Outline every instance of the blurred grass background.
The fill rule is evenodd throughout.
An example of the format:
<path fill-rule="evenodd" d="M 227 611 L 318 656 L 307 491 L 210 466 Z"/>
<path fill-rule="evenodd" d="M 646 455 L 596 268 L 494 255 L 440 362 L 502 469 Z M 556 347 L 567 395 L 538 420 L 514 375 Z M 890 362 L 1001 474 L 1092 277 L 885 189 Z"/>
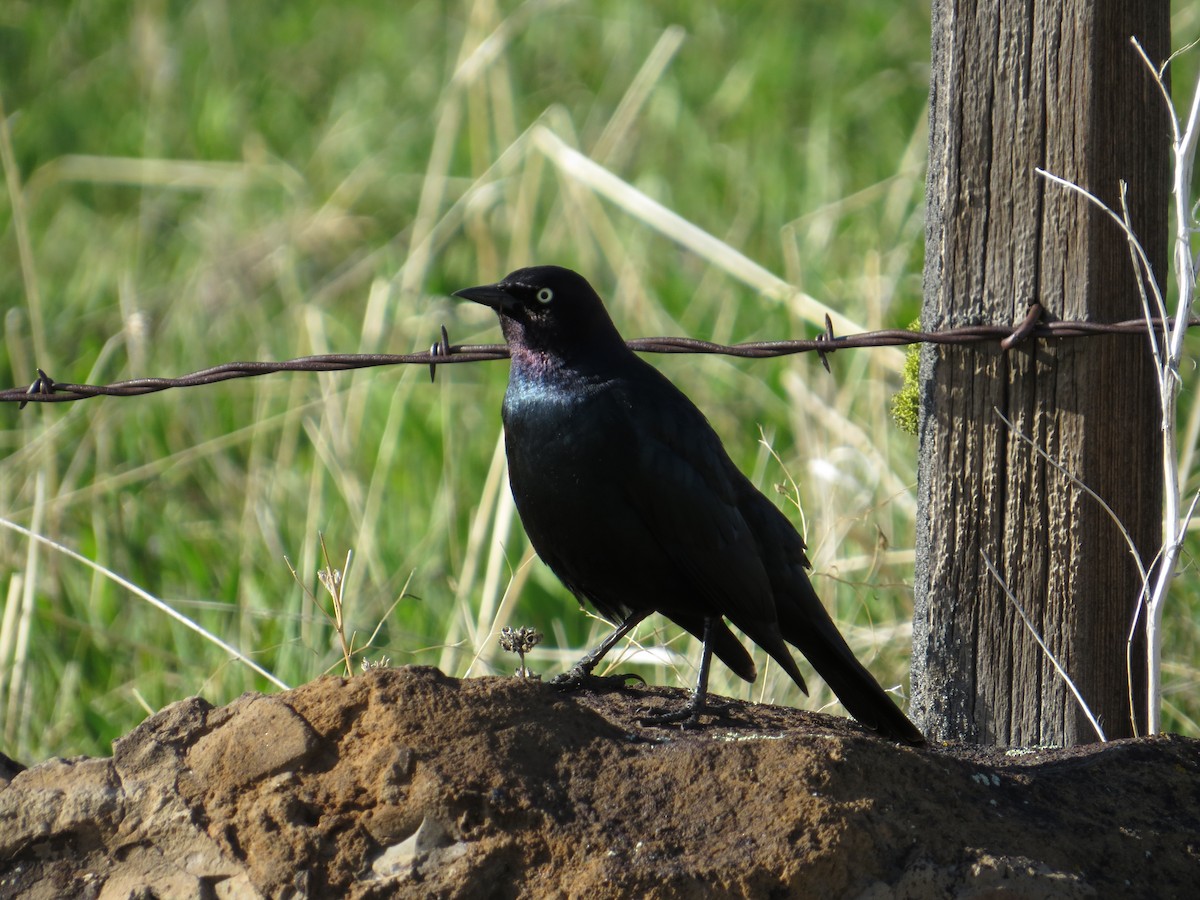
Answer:
<path fill-rule="evenodd" d="M 500 341 L 493 315 L 448 301 L 448 293 L 535 261 L 579 268 L 601 290 L 626 337 L 685 334 L 724 342 L 812 336 L 824 303 L 861 329 L 906 326 L 920 302 L 929 25 L 925 2 L 723 4 L 464 0 L 449 3 L 76 3 L 9 2 L 0 11 L 0 88 L 11 144 L 0 201 L 0 381 L 25 385 L 39 364 L 58 380 L 96 382 L 188 372 L 222 362 L 336 352 L 403 352 L 428 348 L 445 322 L 455 343 Z M 502 479 L 499 410 L 505 363 L 442 367 L 433 386 L 422 367 L 272 376 L 158 395 L 0 410 L 0 515 L 66 545 L 171 605 L 293 686 L 341 666 L 330 623 L 290 575 L 285 556 L 317 597 L 321 533 L 337 566 L 354 551 L 345 586 L 347 626 L 372 660 L 437 665 L 454 675 L 512 672 L 517 662 L 495 648 L 500 625 L 533 625 L 548 635 L 530 663 L 548 677 L 572 662 L 608 628 L 588 616 L 529 552 Z M 808 356 L 755 362 L 703 357 L 651 358 L 705 409 L 736 461 L 804 527 L 821 591 L 861 657 L 886 686 L 907 684 L 915 503 L 915 441 L 890 424 L 889 399 L 899 382 L 900 353 L 857 350 L 832 357 L 832 377 Z M 14 531 L 0 529 L 0 749 L 28 762 L 50 755 L 102 754 L 150 711 L 197 692 L 218 704 L 270 683 L 107 577 Z M 1189 557 L 1166 649 L 1167 728 L 1199 735 L 1197 576 Z M 691 686 L 698 647 L 655 617 L 637 631 L 638 643 L 671 651 L 655 655 L 631 646 L 611 662 L 657 682 Z M 717 666 L 717 693 L 840 711 L 818 679 L 808 701 L 758 652 L 761 679 L 746 686 Z M 1200 32 L 1200 2 L 1176 4 L 1175 45 Z"/>

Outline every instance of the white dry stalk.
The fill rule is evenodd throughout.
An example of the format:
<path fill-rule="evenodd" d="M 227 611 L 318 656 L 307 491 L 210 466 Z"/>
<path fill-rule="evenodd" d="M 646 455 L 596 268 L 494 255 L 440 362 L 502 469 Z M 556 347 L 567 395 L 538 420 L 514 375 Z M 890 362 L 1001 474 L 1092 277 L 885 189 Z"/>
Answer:
<path fill-rule="evenodd" d="M 981 551 L 981 556 L 988 570 L 1014 607 L 1022 621 L 1075 698 L 1086 717 L 1092 726 L 1101 742 L 1106 742 L 1107 738 L 1099 722 L 1093 713 L 1072 679 L 1039 634 L 1031 620 L 986 553 Z"/>
<path fill-rule="evenodd" d="M 533 145 L 566 177 L 613 203 L 634 218 L 674 241 L 708 263 L 756 290 L 763 297 L 775 300 L 790 300 L 807 319 L 820 324 L 828 314 L 837 333 L 855 333 L 868 330 L 859 323 L 795 287 L 719 238 L 650 197 L 630 183 L 571 146 L 555 133 L 543 125 L 534 125 L 529 133 Z M 880 357 L 897 372 L 902 368 L 904 353 L 896 348 L 881 348 Z"/>
<path fill-rule="evenodd" d="M 118 574 L 75 551 L 34 531 L 4 518 L 0 518 L 0 527 L 7 528 L 30 539 L 34 543 L 51 548 L 80 563 L 116 583 L 207 640 L 282 690 L 288 690 L 289 686 L 236 648 L 205 629 L 193 620 L 188 618 L 163 601 Z"/>
<path fill-rule="evenodd" d="M 24 577 L 15 579 L 10 587 L 15 589 L 19 583 L 20 591 L 13 590 L 4 618 L 6 626 L 0 634 L 0 670 L 3 674 L 3 691 L 7 695 L 4 710 L 6 724 L 2 731 L 6 742 L 19 748 L 26 747 L 31 719 L 29 702 L 31 683 L 28 670 L 31 627 L 34 616 L 35 590 L 41 566 L 41 556 L 38 545 L 31 543 L 27 549 Z M 31 528 L 40 529 L 44 522 L 46 507 L 45 474 L 40 471 L 36 474 L 33 513 Z M 11 665 L 6 664 L 11 658 Z"/>
<path fill-rule="evenodd" d="M 1161 730 L 1161 672 L 1162 618 L 1166 597 L 1182 551 L 1183 541 L 1200 496 L 1194 497 L 1183 515 L 1176 415 L 1185 336 L 1195 297 L 1198 260 L 1193 257 L 1190 241 L 1197 229 L 1192 218 L 1189 198 L 1193 167 L 1200 133 L 1200 82 L 1194 90 L 1186 125 L 1181 124 L 1162 76 L 1173 55 L 1161 68 L 1154 66 L 1135 37 L 1130 40 L 1151 73 L 1166 105 L 1172 130 L 1173 173 L 1172 210 L 1175 232 L 1174 265 L 1179 291 L 1172 324 L 1167 325 L 1165 293 L 1157 281 L 1145 251 L 1133 231 L 1127 210 L 1120 216 L 1096 196 L 1080 186 L 1038 168 L 1038 173 L 1055 183 L 1081 195 L 1112 218 L 1125 233 L 1135 264 L 1146 318 L 1164 317 L 1162 338 L 1148 325 L 1158 375 L 1163 443 L 1163 495 L 1162 542 L 1150 584 L 1144 585 L 1135 616 L 1135 622 L 1145 604 L 1147 653 L 1147 685 L 1148 733 L 1155 734 Z M 1122 204 L 1124 208 L 1124 188 L 1122 184 Z"/>
<path fill-rule="evenodd" d="M 1176 231 L 1174 260 L 1179 294 L 1175 321 L 1168 346 L 1167 367 L 1161 371 L 1160 384 L 1163 411 L 1164 453 L 1164 494 L 1163 555 L 1149 602 L 1147 614 L 1149 733 L 1156 734 L 1161 728 L 1161 622 L 1165 597 L 1176 566 L 1188 525 L 1179 515 L 1181 497 L 1177 447 L 1176 410 L 1180 382 L 1179 367 L 1182 360 L 1184 340 L 1195 296 L 1196 266 L 1190 247 L 1191 235 L 1195 230 L 1189 200 L 1200 118 L 1200 83 L 1196 84 L 1186 126 L 1181 134 L 1179 119 L 1159 70 L 1152 65 L 1135 38 L 1133 44 L 1152 73 L 1164 99 L 1172 127 L 1172 148 L 1174 157 L 1173 216 Z M 1188 511 L 1189 519 L 1197 504 L 1193 499 Z"/>
<path fill-rule="evenodd" d="M 1128 697 L 1130 704 L 1131 725 L 1135 734 L 1139 731 L 1140 725 L 1133 716 L 1134 702 L 1134 688 L 1132 676 L 1132 647 L 1138 619 L 1144 606 L 1148 589 L 1151 569 L 1144 565 L 1137 547 L 1124 523 L 1107 502 L 1088 485 L 1072 473 L 1069 469 L 1039 446 L 1028 435 L 1016 428 L 1014 424 L 995 407 L 994 412 L 1014 436 L 1028 445 L 1032 450 L 1073 484 L 1093 499 L 1104 511 L 1115 525 L 1126 543 L 1131 557 L 1138 570 L 1142 585 L 1126 643 Z M 1041 639 L 1026 618 L 1026 622 L 1040 646 L 1044 646 Z M 1057 670 L 1058 664 L 1051 654 L 1051 659 Z M 1017 606 L 1018 610 L 1024 619 L 1024 612 Z M 1009 589 L 1001 583 L 1007 594 Z M 1157 555 L 1151 566 L 1158 560 Z"/>

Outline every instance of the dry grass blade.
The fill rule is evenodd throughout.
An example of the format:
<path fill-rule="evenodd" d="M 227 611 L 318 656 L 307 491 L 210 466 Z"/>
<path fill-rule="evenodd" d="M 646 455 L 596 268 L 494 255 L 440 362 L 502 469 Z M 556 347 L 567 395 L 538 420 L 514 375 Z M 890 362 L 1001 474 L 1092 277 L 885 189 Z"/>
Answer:
<path fill-rule="evenodd" d="M 285 690 L 289 688 L 287 684 L 260 666 L 242 652 L 180 613 L 164 602 L 116 573 L 100 565 L 69 548 L 6 519 L 0 517 L 0 525 L 26 537 L 33 542 L 50 548 L 84 565 L 129 591 L 155 608 L 199 635 L 280 689 Z"/>

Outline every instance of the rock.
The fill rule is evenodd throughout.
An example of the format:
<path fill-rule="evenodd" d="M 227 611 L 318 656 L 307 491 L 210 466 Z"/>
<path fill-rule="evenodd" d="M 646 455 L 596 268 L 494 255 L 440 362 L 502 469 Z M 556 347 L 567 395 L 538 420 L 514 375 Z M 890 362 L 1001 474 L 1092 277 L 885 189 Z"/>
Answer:
<path fill-rule="evenodd" d="M 682 692 L 659 688 L 568 695 L 532 680 L 487 678 L 459 681 L 427 667 L 373 671 L 349 680 L 329 677 L 285 693 L 245 696 L 220 709 L 196 697 L 170 706 L 115 743 L 112 759 L 49 760 L 0 781 L 0 897 L 132 898 L 149 896 L 239 898 L 348 897 L 712 897 L 818 896 L 859 898 L 1188 896 L 1200 882 L 1200 742 L 1170 736 L 1016 754 L 956 746 L 915 750 L 876 739 L 847 720 L 783 708 L 733 702 L 706 728 L 685 731 L 638 725 L 646 708 L 682 701 Z"/>

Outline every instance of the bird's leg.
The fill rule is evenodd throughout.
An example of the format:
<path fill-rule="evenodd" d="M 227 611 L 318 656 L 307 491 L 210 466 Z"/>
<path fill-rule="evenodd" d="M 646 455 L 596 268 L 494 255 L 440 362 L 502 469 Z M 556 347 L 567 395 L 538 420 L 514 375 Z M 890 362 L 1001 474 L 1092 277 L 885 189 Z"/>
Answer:
<path fill-rule="evenodd" d="M 618 625 L 612 633 L 567 672 L 552 678 L 551 683 L 563 689 L 573 689 L 583 686 L 588 680 L 623 686 L 630 679 L 645 681 L 636 675 L 617 675 L 601 678 L 592 676 L 593 669 L 613 647 L 649 615 L 650 610 L 634 612 Z"/>
<path fill-rule="evenodd" d="M 712 640 L 714 628 L 714 617 L 705 617 L 703 633 L 702 652 L 696 687 L 691 699 L 685 707 L 672 713 L 666 713 L 643 717 L 640 721 L 645 725 L 679 724 L 683 727 L 694 727 L 699 725 L 701 715 L 708 710 L 707 698 L 712 652 Z"/>

